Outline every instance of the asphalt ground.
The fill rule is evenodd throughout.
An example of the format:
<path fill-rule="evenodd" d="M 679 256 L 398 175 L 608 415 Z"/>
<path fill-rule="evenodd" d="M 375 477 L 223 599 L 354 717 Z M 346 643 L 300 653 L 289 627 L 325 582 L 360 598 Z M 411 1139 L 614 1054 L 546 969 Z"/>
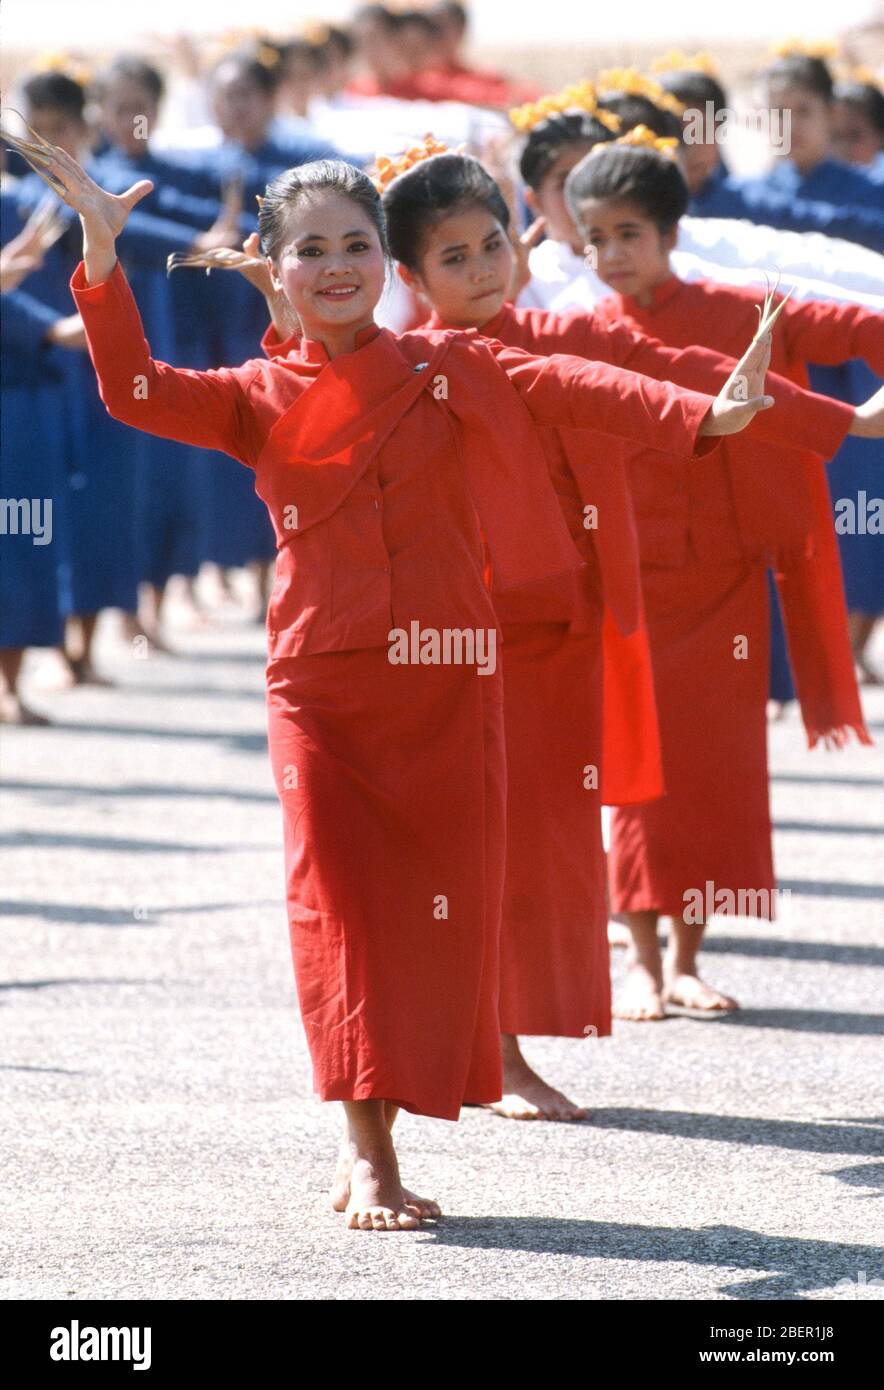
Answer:
<path fill-rule="evenodd" d="M 794 712 L 770 731 L 777 868 L 789 898 L 781 921 L 715 918 L 704 958 L 706 976 L 744 1005 L 738 1014 L 713 1020 L 677 1016 L 655 1024 L 617 1023 L 611 1039 L 530 1040 L 526 1053 L 545 1075 L 592 1109 L 579 1126 L 513 1122 L 470 1108 L 457 1124 L 403 1115 L 398 1133 L 405 1182 L 443 1202 L 445 1219 L 411 1234 L 351 1233 L 324 1201 L 340 1122 L 338 1107 L 316 1101 L 297 1010 L 282 896 L 281 821 L 265 748 L 262 630 L 231 609 L 218 610 L 213 628 L 172 634 L 182 656 L 140 656 L 105 625 L 99 655 L 116 688 L 32 694 L 54 728 L 3 731 L 4 911 L 0 984 L 1 1297 L 8 1299 L 660 1300 L 850 1299 L 884 1297 L 884 1098 L 881 1085 L 884 766 L 879 748 L 808 752 Z M 884 689 L 867 693 L 867 716 L 879 745 L 884 744 Z"/>

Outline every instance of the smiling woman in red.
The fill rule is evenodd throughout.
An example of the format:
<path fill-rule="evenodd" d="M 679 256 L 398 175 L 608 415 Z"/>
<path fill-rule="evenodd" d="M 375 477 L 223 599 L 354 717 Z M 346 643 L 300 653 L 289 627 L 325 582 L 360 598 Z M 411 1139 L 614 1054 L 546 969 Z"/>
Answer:
<path fill-rule="evenodd" d="M 564 357 L 542 359 L 466 334 L 427 331 L 396 338 L 371 318 L 384 283 L 386 251 L 380 201 L 369 179 L 351 166 L 323 161 L 281 174 L 268 188 L 260 213 L 261 242 L 276 286 L 298 315 L 303 335 L 297 354 L 213 371 L 178 370 L 151 358 L 133 297 L 115 255 L 115 239 L 148 184 L 141 182 L 117 198 L 104 192 L 67 156 L 52 148 L 43 158 L 84 225 L 84 257 L 71 282 L 108 412 L 137 428 L 228 453 L 254 471 L 256 489 L 268 506 L 278 543 L 278 576 L 269 609 L 267 687 L 270 753 L 283 810 L 289 927 L 301 1009 L 320 1097 L 344 1101 L 348 1127 L 332 1194 L 353 1229 L 411 1229 L 439 1207 L 403 1189 L 390 1130 L 398 1108 L 454 1120 L 463 1102 L 494 1102 L 501 1093 L 497 984 L 497 949 L 504 860 L 505 764 L 494 610 L 484 581 L 487 562 L 502 588 L 572 571 L 580 563 L 549 482 L 534 422 L 592 425 L 650 444 L 662 417 L 688 453 L 700 436 L 741 429 L 762 404 L 684 393 L 629 373 Z M 491 660 L 434 657 L 433 636 L 472 637 Z M 393 660 L 394 637 L 414 630 L 432 639 L 403 665 Z"/>

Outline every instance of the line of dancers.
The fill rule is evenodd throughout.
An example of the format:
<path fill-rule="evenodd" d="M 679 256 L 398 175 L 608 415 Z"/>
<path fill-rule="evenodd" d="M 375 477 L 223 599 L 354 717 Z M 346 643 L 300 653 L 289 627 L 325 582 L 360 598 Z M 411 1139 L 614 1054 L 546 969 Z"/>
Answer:
<path fill-rule="evenodd" d="M 13 486 L 49 498 L 75 457 L 83 477 L 62 565 L 86 629 L 102 564 L 132 608 L 148 513 L 184 539 L 207 524 L 199 500 L 220 492 L 219 518 L 258 505 L 277 563 L 267 612 L 269 752 L 283 812 L 287 914 L 299 1001 L 320 1098 L 344 1102 L 345 1131 L 331 1195 L 354 1230 L 404 1230 L 439 1216 L 439 1203 L 402 1185 L 391 1131 L 399 1109 L 456 1120 L 462 1105 L 482 1105 L 509 1119 L 581 1120 L 587 1108 L 531 1069 L 518 1040 L 526 1036 L 601 1037 L 613 1016 L 652 1022 L 674 1007 L 712 1015 L 738 1006 L 698 974 L 709 884 L 767 919 L 776 911 L 765 747 L 771 640 L 768 572 L 773 574 L 808 743 L 867 741 L 825 461 L 836 483 L 845 445 L 874 450 L 862 466 L 880 471 L 884 402 L 874 380 L 858 401 L 809 389 L 808 366 L 884 374 L 884 326 L 874 228 L 884 220 L 879 197 L 830 205 L 802 192 L 814 172 L 802 161 L 788 186 L 744 187 L 716 162 L 699 186 L 683 138 L 709 71 L 689 63 L 661 77 L 619 71 L 516 108 L 521 186 L 490 147 L 484 161 L 428 139 L 368 174 L 328 149 L 312 149 L 273 172 L 249 149 L 232 173 L 233 138 L 184 159 L 130 151 L 78 161 L 81 146 L 28 105 L 29 136 L 8 141 L 35 171 L 22 178 L 39 265 L 4 291 L 22 342 L 8 353 L 19 402 Z M 789 54 L 768 69 L 770 100 L 795 113 L 820 58 Z M 50 545 L 15 545 L 20 614 L 49 594 Z M 607 928 L 609 907 L 629 932 L 625 992 L 612 1009 Z M 483 634 L 498 663 L 439 659 L 440 635 Z M 795 220 L 835 213 L 852 244 L 791 239 Z M 146 87 L 122 100 L 136 60 L 124 59 L 103 80 L 133 125 Z M 252 50 L 225 55 L 212 81 L 246 87 Z M 749 254 L 748 208 L 784 213 Z M 427 636 L 408 661 L 390 659 L 394 632 Z M 789 294 L 764 294 L 759 269 L 780 263 Z M 78 559 L 77 523 L 114 544 Z M 167 255 L 218 273 L 160 276 Z M 72 304 L 89 353 L 62 340 Z M 600 831 L 602 804 L 615 807 L 607 866 Z M 698 211 L 698 197 L 721 197 L 724 219 Z M 35 645 L 27 617 L 7 651 Z M 657 937 L 660 916 L 673 920 L 665 957 Z M 47 228 L 46 182 L 63 229 Z M 152 513 L 131 501 L 148 478 Z M 528 209 L 543 220 L 521 235 Z"/>

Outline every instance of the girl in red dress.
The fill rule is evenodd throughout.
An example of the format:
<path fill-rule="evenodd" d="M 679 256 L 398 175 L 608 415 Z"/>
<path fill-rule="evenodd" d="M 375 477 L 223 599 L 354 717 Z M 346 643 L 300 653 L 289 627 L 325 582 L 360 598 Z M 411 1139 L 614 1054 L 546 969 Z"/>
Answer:
<path fill-rule="evenodd" d="M 752 443 L 732 441 L 699 467 L 659 452 L 626 447 L 638 528 L 662 742 L 666 795 L 655 803 L 618 809 L 613 816 L 610 879 L 612 909 L 626 915 L 632 937 L 630 973 L 617 1015 L 634 1019 L 661 1019 L 666 1003 L 707 1011 L 733 1010 L 737 1003 L 699 979 L 696 959 L 708 913 L 712 910 L 764 917 L 775 916 L 765 723 L 768 664 L 766 563 L 776 570 L 792 663 L 810 746 L 821 739 L 841 744 L 852 730 L 867 743 L 851 658 L 841 577 L 821 457 L 831 457 L 833 439 L 811 438 L 809 451 L 771 446 L 756 436 Z M 638 131 L 621 141 L 598 147 L 573 170 L 565 186 L 568 205 L 596 255 L 599 276 L 616 292 L 596 309 L 605 322 L 648 332 L 677 347 L 699 342 L 727 353 L 739 348 L 757 321 L 757 294 L 704 281 L 686 284 L 670 273 L 669 258 L 689 195 L 678 165 L 648 132 Z M 856 305 L 786 303 L 775 334 L 772 364 L 777 371 L 806 383 L 806 362 L 831 363 L 862 356 L 879 372 L 884 370 L 884 317 Z M 884 430 L 882 392 L 856 411 L 849 435 L 879 438 Z M 674 920 L 667 958 L 661 961 L 656 929 L 660 914 Z M 788 443 L 807 445 L 798 433 Z"/>
<path fill-rule="evenodd" d="M 511 1118 L 578 1118 L 586 1112 L 534 1073 L 520 1051 L 518 1035 L 605 1036 L 611 1031 L 604 854 L 601 841 L 600 804 L 645 801 L 662 790 L 646 637 L 641 619 L 638 553 L 621 441 L 596 432 L 549 428 L 541 432 L 550 474 L 572 534 L 585 562 L 584 572 L 496 599 L 503 635 L 504 704 L 508 767 L 507 858 L 501 950 L 501 1014 L 504 1096 L 493 1108 Z M 430 327 L 479 328 L 486 337 L 542 354 L 561 352 L 616 364 L 697 389 L 714 390 L 735 370 L 734 360 L 703 348 L 672 349 L 642 334 L 586 314 L 514 308 L 505 301 L 513 264 L 506 203 L 491 176 L 470 156 L 437 153 L 400 173 L 394 165 L 384 196 L 389 241 L 402 278 L 431 305 Z M 749 430 L 773 439 L 839 444 L 853 419 L 853 410 L 808 395 L 775 378 L 767 381 L 778 408 L 755 419 Z"/>
<path fill-rule="evenodd" d="M 269 609 L 267 687 L 270 754 L 283 811 L 289 927 L 301 1010 L 320 1098 L 344 1101 L 347 1127 L 332 1196 L 353 1229 L 410 1229 L 440 1209 L 402 1187 L 391 1131 L 398 1109 L 455 1120 L 463 1103 L 490 1103 L 501 1097 L 497 954 L 505 843 L 505 763 L 495 614 L 484 579 L 488 561 L 500 588 L 572 571 L 580 562 L 551 488 L 534 424 L 594 425 L 649 445 L 663 416 L 688 454 L 702 436 L 741 429 L 768 400 L 713 399 L 568 357 L 541 358 L 466 334 L 431 331 L 396 337 L 373 323 L 387 258 L 380 200 L 368 177 L 350 166 L 326 160 L 283 173 L 268 186 L 260 216 L 262 250 L 303 331 L 297 355 L 210 371 L 179 370 L 152 358 L 114 243 L 131 209 L 151 188 L 144 180 L 117 197 L 106 193 L 66 154 L 48 145 L 40 159 L 84 224 L 84 258 L 71 280 L 105 405 L 114 417 L 151 433 L 226 452 L 251 469 L 277 534 L 279 570 Z"/>

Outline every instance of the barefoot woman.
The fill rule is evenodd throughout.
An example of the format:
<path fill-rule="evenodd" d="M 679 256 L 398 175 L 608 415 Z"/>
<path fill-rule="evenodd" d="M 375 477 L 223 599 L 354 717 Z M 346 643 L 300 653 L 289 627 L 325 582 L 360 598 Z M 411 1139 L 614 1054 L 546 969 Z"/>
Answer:
<path fill-rule="evenodd" d="M 286 172 L 269 185 L 260 216 L 262 247 L 304 335 L 296 355 L 208 372 L 174 369 L 152 358 L 113 244 L 130 210 L 151 185 L 142 182 L 116 198 L 97 187 L 70 157 L 52 148 L 42 156 L 84 224 L 84 259 L 70 283 L 86 329 L 103 399 L 112 415 L 147 431 L 226 452 L 252 468 L 278 537 L 278 576 L 268 614 L 269 749 L 284 813 L 288 919 L 301 1009 L 320 1097 L 344 1102 L 347 1134 L 333 1194 L 354 1229 L 409 1229 L 439 1208 L 402 1188 L 390 1131 L 398 1109 L 455 1120 L 464 1101 L 486 1103 L 501 1097 L 497 981 L 497 945 L 504 862 L 505 774 L 499 671 L 467 664 L 391 663 L 393 631 L 498 633 L 484 577 L 487 547 L 498 583 L 515 586 L 572 568 L 578 560 L 549 482 L 534 424 L 563 418 L 651 442 L 662 387 L 639 376 L 565 358 L 538 359 L 512 348 L 495 352 L 475 336 L 430 331 L 397 338 L 375 326 L 372 315 L 384 282 L 386 252 L 379 198 L 368 177 L 346 164 L 322 161 Z M 740 429 L 760 406 L 668 395 L 664 399 L 699 435 Z"/>

